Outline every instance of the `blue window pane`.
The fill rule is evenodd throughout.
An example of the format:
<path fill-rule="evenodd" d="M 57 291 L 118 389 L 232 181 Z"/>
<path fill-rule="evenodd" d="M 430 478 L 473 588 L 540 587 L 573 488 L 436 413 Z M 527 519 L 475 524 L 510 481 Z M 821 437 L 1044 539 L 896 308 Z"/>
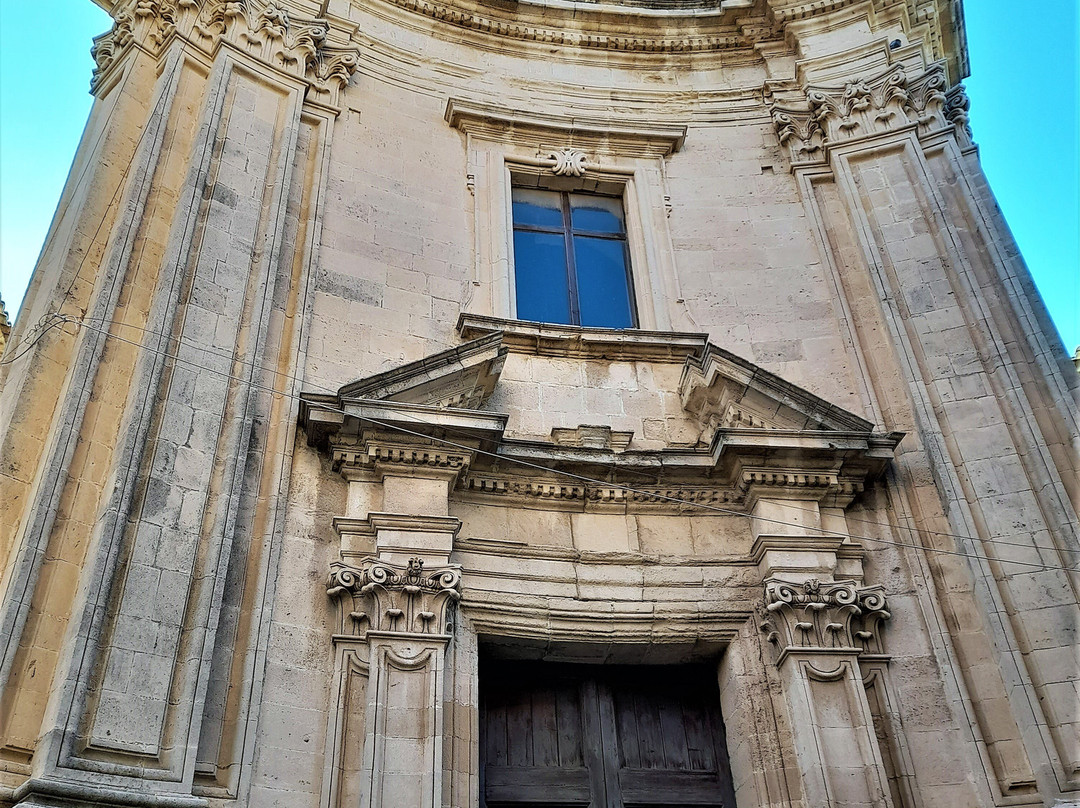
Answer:
<path fill-rule="evenodd" d="M 633 315 L 623 241 L 576 236 L 574 242 L 581 322 L 583 326 L 618 328 L 633 328 Z"/>
<path fill-rule="evenodd" d="M 581 194 L 570 194 L 572 227 L 576 230 L 620 234 L 624 232 L 622 200 L 610 197 L 592 196 Z"/>
<path fill-rule="evenodd" d="M 564 237 L 560 234 L 514 231 L 514 248 L 517 312 L 518 319 L 542 322 L 565 324 L 571 323 Z"/>
<path fill-rule="evenodd" d="M 513 188 L 512 193 L 513 221 L 515 226 L 522 225 L 562 228 L 563 224 L 561 200 L 561 195 L 557 192 L 517 188 Z"/>

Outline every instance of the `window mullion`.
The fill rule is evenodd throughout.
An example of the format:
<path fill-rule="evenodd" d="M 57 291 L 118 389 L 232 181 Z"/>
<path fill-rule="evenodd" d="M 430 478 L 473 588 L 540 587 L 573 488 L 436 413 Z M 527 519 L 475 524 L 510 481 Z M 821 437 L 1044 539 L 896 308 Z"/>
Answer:
<path fill-rule="evenodd" d="M 570 315 L 571 323 L 575 325 L 581 325 L 580 305 L 574 249 L 569 192 L 561 192 L 564 240 L 566 253 L 566 266 L 570 304 Z"/>

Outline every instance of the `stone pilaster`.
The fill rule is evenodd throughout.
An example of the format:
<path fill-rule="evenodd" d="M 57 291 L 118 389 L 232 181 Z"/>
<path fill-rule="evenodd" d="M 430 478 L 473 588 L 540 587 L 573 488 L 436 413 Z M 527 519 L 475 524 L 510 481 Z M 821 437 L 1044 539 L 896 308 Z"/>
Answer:
<path fill-rule="evenodd" d="M 863 355 L 873 354 L 876 374 L 863 367 L 878 407 L 891 414 L 891 427 L 909 430 L 916 453 L 905 459 L 905 478 L 914 481 L 900 496 L 925 530 L 918 542 L 948 554 L 928 554 L 956 665 L 967 693 L 956 693 L 954 702 L 979 729 L 990 787 L 1002 801 L 1032 799 L 1039 785 L 1029 755 L 1049 750 L 1057 776 L 1045 779 L 1048 792 L 1065 782 L 1080 788 L 1077 722 L 1050 694 L 1062 684 L 1048 660 L 1074 644 L 1072 629 L 1080 615 L 1072 605 L 1058 625 L 1037 624 L 1036 612 L 1013 607 L 1043 591 L 1067 589 L 1068 554 L 1047 549 L 1049 536 L 1059 536 L 1061 548 L 1076 542 L 1075 491 L 1068 490 L 1074 475 L 1064 434 L 1045 430 L 1033 413 L 1058 409 L 1063 423 L 1075 425 L 1075 413 L 1061 411 L 1067 384 L 1040 332 L 1022 325 L 1038 318 L 1026 298 L 1011 291 L 1026 281 L 1026 270 L 1013 264 L 1016 251 L 991 202 L 980 194 L 985 185 L 971 139 L 967 97 L 961 85 L 949 87 L 942 64 L 931 64 L 921 71 L 900 65 L 827 87 L 808 83 L 772 107 L 774 125 L 815 219 L 822 222 L 821 244 L 852 312 Z M 1001 646 L 1020 648 L 1016 676 L 989 663 Z M 953 541 L 948 534 L 974 537 L 970 543 Z"/>
<path fill-rule="evenodd" d="M 86 276 L 84 316 L 66 357 L 46 355 L 58 346 L 45 345 L 27 361 L 66 368 L 35 485 L 17 498 L 25 507 L 13 550 L 10 581 L 1 610 L 4 756 L 20 758 L 20 779 L 6 777 L 14 802 L 29 805 L 200 805 L 208 795 L 236 798 L 244 756 L 253 754 L 242 729 L 258 715 L 257 699 L 237 704 L 229 689 L 257 690 L 258 673 L 233 664 L 265 639 L 267 602 L 264 583 L 240 571 L 263 566 L 273 581 L 292 453 L 293 379 L 302 375 L 301 325 L 287 312 L 304 311 L 330 135 L 340 93 L 359 60 L 347 27 L 290 13 L 285 4 L 139 0 L 114 4 L 114 28 L 95 41 L 93 90 L 102 109 L 115 109 L 128 133 L 141 133 L 116 191 L 116 210 L 89 228 L 108 237 L 96 260 L 77 259 Z M 63 249 L 54 245 L 38 266 L 40 289 L 71 287 Z M 8 395 L 14 410 L 34 408 L 47 397 L 29 374 Z M 109 136 L 84 141 L 85 164 L 112 162 Z"/>
<path fill-rule="evenodd" d="M 451 637 L 453 608 L 460 597 L 461 569 L 451 564 L 426 572 L 422 559 L 412 558 L 404 565 L 393 565 L 369 557 L 356 566 L 335 563 L 330 574 L 328 594 L 338 600 L 341 631 L 334 639 L 339 648 L 339 700 L 331 744 L 333 763 L 328 765 L 329 805 L 348 805 L 346 794 L 368 808 L 436 808 L 442 804 L 445 736 L 444 702 L 447 698 L 446 649 Z M 365 680 L 363 705 L 350 700 L 349 667 L 356 667 L 358 659 Z"/>
<path fill-rule="evenodd" d="M 448 562 L 461 521 L 449 515 L 449 494 L 472 460 L 472 452 L 416 437 L 374 430 L 330 440 L 330 454 L 339 472 L 350 483 L 348 516 L 333 520 L 341 539 L 341 561 L 332 564 L 327 593 L 338 602 L 339 626 L 334 638 L 337 667 L 337 694 L 331 720 L 325 794 L 326 805 L 336 808 L 359 804 L 368 808 L 437 808 L 443 800 L 444 755 L 452 717 L 443 714 L 453 685 L 453 672 L 447 670 L 448 649 L 454 630 L 452 618 L 461 590 L 461 568 Z"/>
<path fill-rule="evenodd" d="M 796 583 L 773 578 L 765 582 L 765 618 L 760 626 L 778 651 L 777 663 L 791 720 L 791 727 L 807 804 L 892 808 L 888 783 L 859 666 L 859 656 L 870 648 L 879 648 L 878 625 L 890 616 L 885 607 L 885 597 L 880 588 L 859 588 L 854 581 L 824 582 L 812 579 Z"/>

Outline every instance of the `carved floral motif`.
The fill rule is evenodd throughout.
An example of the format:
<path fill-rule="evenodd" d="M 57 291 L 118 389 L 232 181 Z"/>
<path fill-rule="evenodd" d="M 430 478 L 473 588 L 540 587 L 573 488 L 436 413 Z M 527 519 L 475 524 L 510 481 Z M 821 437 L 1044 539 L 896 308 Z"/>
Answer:
<path fill-rule="evenodd" d="M 970 133 L 966 129 L 966 99 L 961 88 L 955 103 L 949 100 L 958 88 L 946 92 L 947 83 L 943 65 L 938 64 L 913 79 L 900 65 L 874 78 L 853 80 L 842 87 L 809 87 L 805 89 L 806 109 L 793 109 L 773 103 L 771 90 L 766 88 L 766 99 L 778 138 L 789 150 L 794 164 L 823 161 L 827 147 L 846 140 L 878 134 L 914 124 L 920 137 L 955 126 L 958 136 L 970 143 Z"/>
<path fill-rule="evenodd" d="M 554 161 L 551 171 L 556 175 L 565 176 L 582 177 L 586 171 L 587 154 L 571 147 L 559 150 L 550 152 L 547 156 L 548 160 Z"/>
<path fill-rule="evenodd" d="M 446 635 L 449 631 L 453 605 L 460 599 L 461 571 L 458 565 L 448 565 L 431 572 L 424 572 L 424 562 L 418 558 L 412 558 L 404 568 L 370 557 L 361 560 L 359 567 L 337 562 L 332 564 L 327 587 L 328 594 L 341 602 L 341 634 L 362 634 L 368 631 L 433 635 Z"/>
<path fill-rule="evenodd" d="M 880 587 L 860 588 L 854 581 L 824 582 L 812 579 L 801 584 L 772 579 L 765 583 L 765 618 L 760 627 L 783 653 L 793 649 L 814 650 L 854 650 L 860 653 L 882 653 L 879 631 L 881 622 L 890 617 L 884 593 Z"/>
<path fill-rule="evenodd" d="M 134 44 L 157 56 L 178 34 L 210 55 L 225 40 L 262 63 L 307 82 L 310 88 L 308 100 L 335 105 L 339 94 L 359 64 L 359 50 L 351 47 L 336 47 L 326 44 L 331 24 L 324 19 L 303 19 L 292 15 L 280 5 L 249 0 L 212 0 L 201 5 L 195 0 L 130 0 L 113 11 L 114 23 L 112 30 L 94 40 L 92 51 L 96 66 L 90 89 L 95 92 L 123 52 Z"/>

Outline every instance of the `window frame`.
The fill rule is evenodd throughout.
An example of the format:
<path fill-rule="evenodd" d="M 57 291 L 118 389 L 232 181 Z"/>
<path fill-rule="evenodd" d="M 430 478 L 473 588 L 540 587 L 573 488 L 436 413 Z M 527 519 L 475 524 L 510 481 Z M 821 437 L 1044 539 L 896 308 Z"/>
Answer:
<path fill-rule="evenodd" d="M 505 319 L 515 319 L 516 305 L 513 270 L 511 186 L 548 187 L 555 180 L 570 182 L 572 188 L 623 196 L 638 330 L 651 331 L 689 330 L 693 325 L 686 312 L 676 266 L 668 218 L 672 208 L 666 178 L 666 162 L 683 148 L 688 125 L 668 119 L 662 121 L 589 112 L 552 101 L 531 109 L 517 109 L 467 98 L 449 97 L 443 119 L 462 134 L 465 154 L 463 193 L 472 197 L 473 274 L 462 312 Z M 558 157 L 572 152 L 585 156 L 570 165 L 560 164 Z"/>
<path fill-rule="evenodd" d="M 559 235 L 563 236 L 570 322 L 555 324 L 581 326 L 581 293 L 577 268 L 577 259 L 574 237 L 579 236 L 620 242 L 622 246 L 624 272 L 631 323 L 617 328 L 639 329 L 638 309 L 626 203 L 623 195 L 578 189 L 562 189 L 529 187 L 512 181 L 510 187 L 511 207 L 510 248 L 514 265 L 513 285 L 516 299 L 516 247 L 514 236 L 519 231 Z M 559 194 L 562 219 L 562 227 L 525 224 L 514 221 L 512 207 L 513 193 L 515 189 L 548 191 Z M 573 225 L 571 194 L 609 199 L 617 199 L 622 209 L 622 233 L 615 233 L 589 230 Z M 518 313 L 515 299 L 515 317 L 525 320 Z"/>

